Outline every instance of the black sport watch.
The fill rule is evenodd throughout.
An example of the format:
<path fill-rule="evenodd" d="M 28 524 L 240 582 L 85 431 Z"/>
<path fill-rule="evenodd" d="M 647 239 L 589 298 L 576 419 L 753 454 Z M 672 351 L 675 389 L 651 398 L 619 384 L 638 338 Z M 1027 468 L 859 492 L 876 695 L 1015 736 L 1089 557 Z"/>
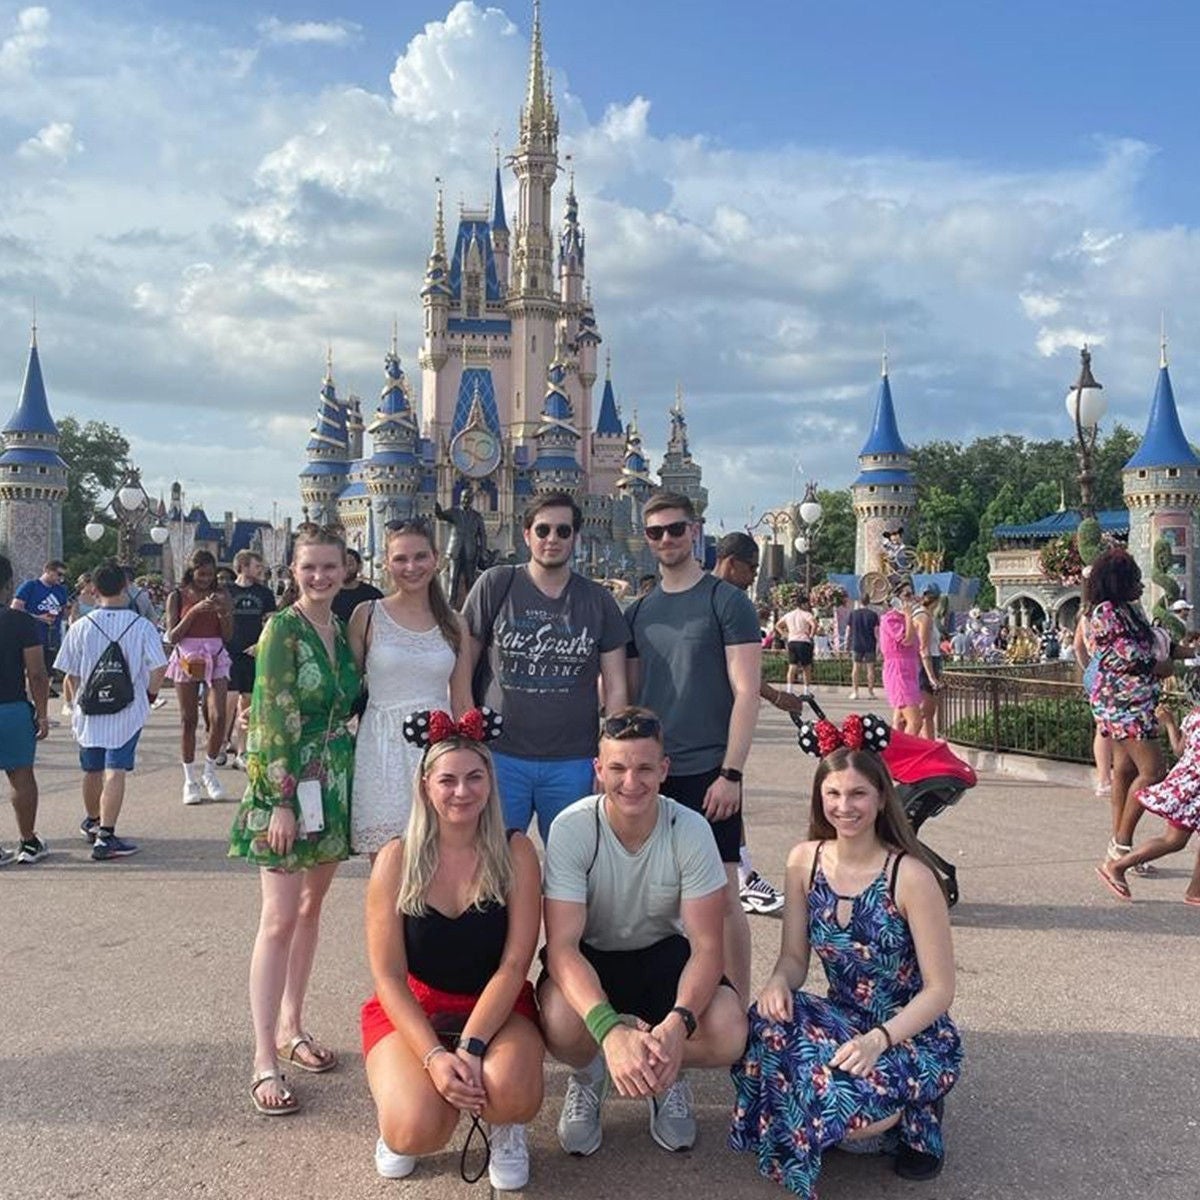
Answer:
<path fill-rule="evenodd" d="M 670 1011 L 680 1016 L 685 1028 L 685 1039 L 690 1039 L 696 1031 L 697 1025 L 697 1021 L 693 1012 L 685 1006 L 678 1005 L 673 1007 Z"/>
<path fill-rule="evenodd" d="M 457 1040 L 457 1048 L 465 1051 L 469 1054 L 482 1059 L 488 1048 L 488 1043 L 477 1037 L 464 1038 L 460 1036 Z"/>
<path fill-rule="evenodd" d="M 721 767 L 718 772 L 719 776 L 731 782 L 740 783 L 743 781 L 743 771 L 729 767 Z"/>

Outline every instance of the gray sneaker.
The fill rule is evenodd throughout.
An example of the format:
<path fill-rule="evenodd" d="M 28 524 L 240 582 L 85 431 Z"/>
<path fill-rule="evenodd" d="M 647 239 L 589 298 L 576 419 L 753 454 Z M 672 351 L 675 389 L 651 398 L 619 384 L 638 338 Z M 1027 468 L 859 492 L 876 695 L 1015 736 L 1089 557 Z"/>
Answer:
<path fill-rule="evenodd" d="M 599 1147 L 602 1140 L 601 1106 L 610 1086 L 607 1071 L 601 1056 L 598 1073 L 594 1068 L 571 1074 L 557 1128 L 560 1144 L 567 1153 L 578 1156 L 591 1156 Z"/>
<path fill-rule="evenodd" d="M 650 1110 L 650 1132 L 655 1142 L 668 1151 L 681 1151 L 691 1149 L 696 1139 L 696 1123 L 692 1110 L 693 1096 L 682 1071 L 676 1081 L 661 1098 L 654 1096 L 648 1098 Z"/>

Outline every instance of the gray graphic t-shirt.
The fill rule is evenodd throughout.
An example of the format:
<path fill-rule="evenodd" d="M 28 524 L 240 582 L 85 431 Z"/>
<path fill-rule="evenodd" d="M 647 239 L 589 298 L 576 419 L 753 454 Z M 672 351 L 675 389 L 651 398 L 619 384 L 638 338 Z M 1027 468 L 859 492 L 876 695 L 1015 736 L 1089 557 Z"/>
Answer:
<path fill-rule="evenodd" d="M 597 686 L 601 654 L 624 646 L 630 636 L 616 600 L 604 587 L 573 573 L 559 598 L 546 597 L 533 583 L 526 568 L 496 567 L 484 573 L 469 593 L 463 610 L 471 635 L 487 644 L 491 677 L 485 702 L 504 716 L 504 730 L 494 749 L 514 757 L 555 759 L 588 758 L 596 753 L 599 711 Z M 490 631 L 486 628 L 489 615 L 495 613 Z"/>

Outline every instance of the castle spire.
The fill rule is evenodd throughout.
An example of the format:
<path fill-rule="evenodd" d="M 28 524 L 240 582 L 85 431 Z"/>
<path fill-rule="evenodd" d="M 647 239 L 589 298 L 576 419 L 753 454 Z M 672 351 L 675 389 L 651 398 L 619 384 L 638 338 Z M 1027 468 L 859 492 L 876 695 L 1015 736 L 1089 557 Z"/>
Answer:
<path fill-rule="evenodd" d="M 621 437 L 624 433 L 614 392 L 611 373 L 611 352 L 606 357 L 606 374 L 599 414 L 595 431 L 597 435 L 615 437 Z"/>
<path fill-rule="evenodd" d="M 1183 431 L 1165 358 L 1165 337 L 1161 349 L 1161 361 L 1147 426 L 1141 444 L 1124 467 L 1125 471 L 1138 468 L 1149 469 L 1200 465 L 1200 459 L 1192 449 Z"/>
<path fill-rule="evenodd" d="M 498 147 L 496 152 L 497 158 L 495 172 L 491 227 L 494 232 L 503 231 L 507 232 L 507 226 Z"/>
<path fill-rule="evenodd" d="M 528 74 L 526 100 L 523 113 L 523 124 L 537 125 L 544 123 L 547 115 L 546 108 L 546 89 L 542 37 L 540 19 L 540 0 L 534 0 L 530 63 Z"/>
<path fill-rule="evenodd" d="M 437 193 L 433 255 L 444 262 L 446 258 L 444 205 L 444 191 L 439 177 L 437 181 Z"/>
<path fill-rule="evenodd" d="M 1160 369 L 1164 369 L 1168 366 L 1167 351 L 1167 336 L 1165 332 L 1165 312 L 1160 315 Z"/>

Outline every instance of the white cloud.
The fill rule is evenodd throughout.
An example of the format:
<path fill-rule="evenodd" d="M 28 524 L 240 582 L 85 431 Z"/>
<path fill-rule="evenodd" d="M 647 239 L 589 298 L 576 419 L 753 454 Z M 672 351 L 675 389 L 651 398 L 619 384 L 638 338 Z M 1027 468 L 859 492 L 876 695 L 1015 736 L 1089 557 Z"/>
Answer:
<path fill-rule="evenodd" d="M 265 41 L 271 44 L 300 44 L 345 45 L 357 41 L 361 32 L 361 26 L 349 21 L 337 21 L 319 22 L 313 21 L 285 22 L 273 16 L 259 22 L 258 30 Z"/>
<path fill-rule="evenodd" d="M 17 153 L 23 158 L 32 160 L 47 159 L 63 162 L 83 149 L 82 144 L 76 137 L 74 127 L 70 122 L 52 122 L 39 130 L 35 136 L 28 139 L 19 146 Z"/>
<path fill-rule="evenodd" d="M 0 122 L 31 137 L 0 181 L 0 340 L 9 396 L 19 387 L 28 294 L 38 294 L 43 361 L 53 408 L 137 428 L 145 476 L 169 479 L 182 460 L 195 480 L 185 484 L 214 507 L 299 508 L 296 480 L 330 341 L 339 390 L 375 396 L 395 314 L 408 377 L 419 390 L 420 281 L 431 238 L 435 175 L 445 180 L 448 212 L 490 199 L 493 131 L 513 147 L 529 46 L 505 12 L 463 1 L 412 35 L 386 80 L 320 89 L 276 73 L 268 60 L 211 31 L 99 21 L 85 7 L 56 9 L 56 77 L 0 90 Z M 1157 361 L 1159 311 L 1181 332 L 1200 327 L 1200 230 L 1156 228 L 1138 214 L 1138 191 L 1155 149 L 1130 141 L 1096 142 L 1091 158 L 1064 172 L 1005 171 L 983 164 L 892 155 L 854 156 L 794 143 L 739 150 L 703 137 L 665 137 L 654 129 L 651 78 L 634 97 L 611 96 L 595 119 L 561 85 L 567 63 L 554 65 L 562 124 L 560 159 L 573 154 L 596 310 L 624 413 L 635 409 L 657 466 L 677 379 L 683 383 L 693 450 L 705 467 L 714 516 L 733 524 L 793 493 L 796 460 L 828 487 L 849 482 L 870 418 L 885 331 L 901 432 L 910 443 L 1006 430 L 1040 436 L 1068 437 L 1061 405 L 1083 339 L 1101 347 L 1094 364 L 1115 418 L 1142 427 Z M 0 50 L 0 71 L 33 64 L 48 35 L 47 11 L 26 9 Z M 1179 338 L 1172 363 L 1186 430 L 1200 435 L 1200 355 Z M 38 162 L 75 154 L 82 126 L 88 149 L 50 177 Z M 516 215 L 515 186 L 507 180 L 510 224 Z"/>
<path fill-rule="evenodd" d="M 29 71 L 33 65 L 38 52 L 46 46 L 49 40 L 50 11 L 41 5 L 21 9 L 17 14 L 14 31 L 0 43 L 0 75 L 16 75 Z"/>

